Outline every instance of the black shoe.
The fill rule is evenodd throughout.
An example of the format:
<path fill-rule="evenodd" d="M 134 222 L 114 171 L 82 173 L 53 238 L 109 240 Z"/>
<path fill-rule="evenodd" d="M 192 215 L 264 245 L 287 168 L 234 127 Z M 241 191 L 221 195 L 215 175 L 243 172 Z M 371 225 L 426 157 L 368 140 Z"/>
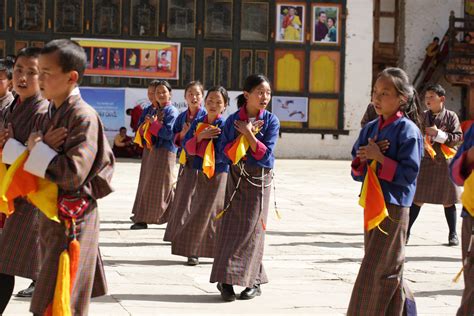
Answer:
<path fill-rule="evenodd" d="M 451 246 L 455 246 L 459 245 L 459 241 L 456 233 L 450 233 L 448 239 L 448 245 Z"/>
<path fill-rule="evenodd" d="M 199 260 L 198 257 L 194 257 L 195 256 L 191 257 L 188 257 L 187 264 L 187 265 L 191 266 L 195 266 L 199 264 Z"/>
<path fill-rule="evenodd" d="M 256 296 L 260 296 L 261 294 L 261 289 L 259 284 L 255 285 L 251 288 L 247 288 L 243 291 L 241 292 L 240 297 L 241 300 L 247 300 L 255 298 Z"/>
<path fill-rule="evenodd" d="M 136 223 L 131 226 L 130 229 L 133 230 L 147 229 L 148 227 L 146 223 L 140 222 L 138 223 Z"/>
<path fill-rule="evenodd" d="M 218 290 L 221 292 L 221 296 L 223 300 L 229 302 L 234 301 L 236 300 L 236 296 L 232 285 L 227 284 L 223 283 L 218 283 L 217 286 Z"/>
<path fill-rule="evenodd" d="M 16 294 L 16 297 L 32 297 L 35 287 L 35 281 L 33 281 L 29 286 L 28 288 L 20 291 Z"/>

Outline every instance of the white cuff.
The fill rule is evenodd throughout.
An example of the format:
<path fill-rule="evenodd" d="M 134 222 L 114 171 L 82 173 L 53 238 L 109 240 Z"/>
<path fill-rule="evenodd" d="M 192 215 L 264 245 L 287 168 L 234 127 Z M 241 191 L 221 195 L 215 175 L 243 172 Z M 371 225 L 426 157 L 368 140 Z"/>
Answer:
<path fill-rule="evenodd" d="M 5 144 L 3 149 L 2 160 L 3 163 L 11 165 L 27 148 L 27 147 L 22 144 L 14 138 L 10 138 Z"/>
<path fill-rule="evenodd" d="M 448 137 L 448 134 L 441 130 L 438 130 L 437 133 L 437 135 L 432 139 L 436 142 L 441 143 L 445 143 Z"/>
<path fill-rule="evenodd" d="M 46 144 L 41 141 L 35 145 L 31 151 L 27 160 L 24 166 L 24 170 L 32 174 L 42 178 L 45 178 L 46 171 L 51 161 L 58 155 L 57 152 L 52 149 Z"/>

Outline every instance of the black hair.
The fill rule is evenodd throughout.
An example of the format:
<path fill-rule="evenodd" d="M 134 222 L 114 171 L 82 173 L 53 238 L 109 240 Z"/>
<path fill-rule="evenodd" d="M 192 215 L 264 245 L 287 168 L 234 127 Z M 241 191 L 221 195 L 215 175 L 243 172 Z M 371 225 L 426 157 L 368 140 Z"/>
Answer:
<path fill-rule="evenodd" d="M 225 106 L 226 108 L 229 103 L 229 98 L 227 90 L 222 86 L 216 86 L 207 90 L 207 93 L 205 99 L 206 100 L 211 92 L 219 92 L 222 96 L 224 100 Z"/>
<path fill-rule="evenodd" d="M 35 47 L 25 47 L 19 51 L 15 59 L 15 63 L 17 62 L 20 57 L 31 58 L 38 58 L 41 52 L 41 48 Z"/>
<path fill-rule="evenodd" d="M 430 84 L 425 90 L 425 92 L 431 91 L 437 94 L 439 97 L 446 96 L 446 92 L 444 88 L 439 84 Z"/>
<path fill-rule="evenodd" d="M 7 55 L 4 59 L 0 59 L 0 63 L 2 63 L 3 67 L 2 71 L 4 71 L 8 80 L 12 80 L 13 76 L 13 68 L 15 61 L 15 55 Z"/>
<path fill-rule="evenodd" d="M 58 39 L 48 42 L 41 50 L 41 55 L 48 54 L 58 52 L 59 65 L 64 73 L 72 71 L 76 71 L 78 73 L 78 77 L 77 84 L 80 84 L 82 80 L 86 66 L 87 60 L 86 54 L 84 50 L 77 42 L 67 39 Z"/>
<path fill-rule="evenodd" d="M 270 86 L 270 83 L 269 79 L 265 76 L 261 74 L 252 74 L 246 78 L 243 87 L 243 91 L 248 92 L 252 92 L 254 88 L 265 82 L 269 84 Z M 244 94 L 240 94 L 237 98 L 237 104 L 238 108 L 239 108 L 243 107 L 246 103 L 247 102 L 245 97 Z"/>
<path fill-rule="evenodd" d="M 377 75 L 377 79 L 383 77 L 387 78 L 393 82 L 396 91 L 398 95 L 404 96 L 404 99 L 400 106 L 400 110 L 405 114 L 405 116 L 411 120 L 422 130 L 421 112 L 421 108 L 419 99 L 418 94 L 416 90 L 411 84 L 408 76 L 402 68 L 390 67 L 385 69 Z"/>
<path fill-rule="evenodd" d="M 318 13 L 318 17 L 320 17 L 322 14 L 326 14 L 326 11 L 323 10 Z"/>
<path fill-rule="evenodd" d="M 169 82 L 165 80 L 156 80 L 156 84 L 155 87 L 157 87 L 161 85 L 165 86 L 171 94 L 172 90 L 172 88 Z"/>
<path fill-rule="evenodd" d="M 336 18 L 334 17 L 328 17 L 329 18 L 326 20 L 329 20 L 327 21 L 332 20 L 334 25 L 336 24 Z"/>
<path fill-rule="evenodd" d="M 131 115 L 133 109 L 132 108 L 128 108 L 126 111 L 126 115 Z"/>
<path fill-rule="evenodd" d="M 435 37 L 434 36 L 433 41 L 438 41 L 439 43 L 439 37 Z"/>
<path fill-rule="evenodd" d="M 119 131 L 124 130 L 126 130 L 126 127 L 122 126 L 123 127 L 120 127 Z"/>
<path fill-rule="evenodd" d="M 197 80 L 198 81 L 192 81 L 190 82 L 185 86 L 184 93 L 186 95 L 188 89 L 189 89 L 194 86 L 198 87 L 201 91 L 202 94 L 204 94 L 204 88 L 201 82 Z"/>
<path fill-rule="evenodd" d="M 148 87 L 148 88 L 152 87 L 156 88 L 158 86 L 159 80 L 153 80 L 149 82 Z"/>

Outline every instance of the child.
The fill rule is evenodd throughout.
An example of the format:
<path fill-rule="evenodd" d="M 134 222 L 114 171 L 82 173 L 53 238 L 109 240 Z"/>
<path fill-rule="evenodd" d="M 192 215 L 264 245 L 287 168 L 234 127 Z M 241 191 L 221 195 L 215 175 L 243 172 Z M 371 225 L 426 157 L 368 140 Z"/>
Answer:
<path fill-rule="evenodd" d="M 178 223 L 175 234 L 172 240 L 172 254 L 188 257 L 188 265 L 199 265 L 199 257 L 214 258 L 214 254 L 216 227 L 214 220 L 216 214 L 224 208 L 225 189 L 229 167 L 220 146 L 222 140 L 221 129 L 224 125 L 225 121 L 221 116 L 228 104 L 229 98 L 225 88 L 218 86 L 208 90 L 205 102 L 207 114 L 198 118 L 193 122 L 190 130 L 186 135 L 184 142 L 187 154 L 194 157 L 192 168 L 199 171 L 195 183 L 195 191 L 190 197 L 191 201 L 188 213 L 178 219 Z"/>
<path fill-rule="evenodd" d="M 264 75 L 251 75 L 245 79 L 243 93 L 237 99 L 239 110 L 227 118 L 222 134 L 221 150 L 225 152 L 227 163 L 233 162 L 228 177 L 226 191 L 226 211 L 215 218 L 221 217 L 216 239 L 215 258 L 210 279 L 212 283 L 217 282 L 223 300 L 232 301 L 236 299 L 233 285 L 239 285 L 247 288 L 240 294 L 240 299 L 251 299 L 261 294 L 260 285 L 268 282 L 262 263 L 266 223 L 273 175 L 272 169 L 274 164 L 274 150 L 278 136 L 280 124 L 276 116 L 266 110 L 271 98 L 271 90 L 269 81 Z M 238 154 L 235 147 L 239 145 L 249 148 L 244 153 Z"/>
<path fill-rule="evenodd" d="M 141 196 L 137 197 L 134 207 L 134 214 L 132 218 L 133 224 L 130 229 L 146 229 L 149 224 L 162 224 L 166 222 L 163 216 L 173 197 L 174 170 L 177 148 L 174 143 L 174 138 L 173 127 L 179 113 L 175 106 L 171 104 L 171 93 L 172 89 L 169 83 L 165 79 L 158 82 L 155 91 L 155 97 L 159 105 L 156 115 L 150 119 L 150 131 L 152 135 L 152 146 L 147 158 L 147 167 L 150 169 L 143 173 L 143 178 L 140 179 L 139 187 L 144 187 Z"/>
<path fill-rule="evenodd" d="M 408 223 L 409 209 L 413 200 L 423 149 L 423 139 L 418 127 L 420 111 L 416 93 L 404 71 L 398 68 L 386 68 L 378 76 L 373 89 L 372 102 L 380 118 L 369 123 L 362 129 L 353 149 L 352 175 L 355 181 L 364 181 L 365 175 L 373 175 L 371 164 L 376 164 L 375 180 L 380 182 L 382 196 L 377 196 L 376 189 L 370 192 L 370 203 L 365 204 L 364 214 L 365 224 L 365 254 L 353 290 L 347 314 L 352 315 L 393 315 L 412 314 L 416 309 L 414 300 L 405 300 L 411 294 L 403 277 L 404 252 Z M 390 144 L 384 154 L 375 141 L 388 140 Z M 371 206 L 378 201 L 375 215 Z M 362 190 L 361 196 L 363 200 L 365 190 Z M 383 220 L 382 214 L 388 217 Z"/>
<path fill-rule="evenodd" d="M 474 164 L 474 125 L 465 133 L 464 141 L 450 165 L 451 176 L 455 184 L 460 186 L 464 185 L 464 192 L 462 198 L 464 208 L 462 212 L 463 221 L 462 228 L 462 254 L 464 278 L 465 287 L 462 298 L 461 305 L 457 313 L 458 316 L 465 315 L 474 315 L 474 222 L 474 178 L 473 174 Z"/>
<path fill-rule="evenodd" d="M 29 288 L 20 292 L 19 296 L 31 296 L 40 270 L 39 237 L 38 229 L 39 215 L 37 208 L 30 203 L 25 198 L 19 197 L 14 200 L 15 212 L 7 219 L 0 240 L 0 315 L 4 312 L 14 288 L 15 275 L 33 280 Z M 26 148 L 23 144 L 27 141 L 30 134 L 34 130 L 34 125 L 41 115 L 46 114 L 49 102 L 41 97 L 38 79 L 39 74 L 38 59 L 41 49 L 30 47 L 21 50 L 18 54 L 13 73 L 13 83 L 18 95 L 14 102 L 4 110 L 3 121 L 0 134 L 1 145 L 3 149 L 2 162 L 11 165 Z"/>
<path fill-rule="evenodd" d="M 206 114 L 205 110 L 201 105 L 203 97 L 204 91 L 202 84 L 198 81 L 192 81 L 185 87 L 185 99 L 188 106 L 188 110 L 180 114 L 177 119 L 174 126 L 173 131 L 175 135 L 175 143 L 178 148 L 178 156 L 181 164 L 174 198 L 168 209 L 169 213 L 167 220 L 168 222 L 164 236 L 164 241 L 172 241 L 173 236 L 177 226 L 182 224 L 180 222 L 184 214 L 189 213 L 189 209 L 197 178 L 197 170 L 193 169 L 193 156 L 186 156 L 186 152 L 182 148 L 182 142 L 193 121 Z"/>
<path fill-rule="evenodd" d="M 12 83 L 12 79 L 13 65 L 8 60 L 2 59 L 0 62 L 0 112 L 6 107 L 11 104 L 14 98 L 13 94 L 11 93 Z"/>
<path fill-rule="evenodd" d="M 151 122 L 152 118 L 156 115 L 158 104 L 157 100 L 155 96 L 155 91 L 159 81 L 158 80 L 154 80 L 149 83 L 147 91 L 147 96 L 150 102 L 149 106 L 145 107 L 138 121 L 138 129 L 136 133 L 139 137 L 143 138 L 142 143 L 142 149 L 143 147 L 142 155 L 140 171 L 139 182 L 137 189 L 134 205 L 132 211 L 132 218 L 135 213 L 140 213 L 140 205 L 139 203 L 142 199 L 143 194 L 149 189 L 145 185 L 145 179 L 151 167 L 149 165 L 149 160 L 148 158 L 152 144 L 150 138 L 145 139 L 144 135 L 145 129 L 144 127 Z"/>
<path fill-rule="evenodd" d="M 40 231 L 42 267 L 31 303 L 30 312 L 41 316 L 52 303 L 58 271 L 60 255 L 69 245 L 71 233 L 75 232 L 80 245 L 80 255 L 77 272 L 71 294 L 70 307 L 73 315 L 87 315 L 91 295 L 96 296 L 105 295 L 105 280 L 95 283 L 97 276 L 104 276 L 99 251 L 99 218 L 96 200 L 105 196 L 113 191 L 110 185 L 114 164 L 114 157 L 105 135 L 105 131 L 99 116 L 95 110 L 81 99 L 77 86 L 81 81 L 86 65 L 86 56 L 83 49 L 75 42 L 65 39 L 59 39 L 48 42 L 42 50 L 39 58 L 40 78 L 40 86 L 43 97 L 50 100 L 49 113 L 43 116 L 38 124 L 38 132 L 31 134 L 28 140 L 28 149 L 30 153 L 24 168 L 28 172 L 57 184 L 59 189 L 58 206 L 61 216 L 72 216 L 66 212 L 71 209 L 79 211 L 75 227 L 66 228 L 65 217 L 61 217 L 61 223 L 54 222 L 44 216 L 40 216 Z"/>
<path fill-rule="evenodd" d="M 417 181 L 416 193 L 414 198 L 414 202 L 410 209 L 410 216 L 407 239 L 410 235 L 411 228 L 417 217 L 423 204 L 426 203 L 443 205 L 446 219 L 449 227 L 448 244 L 452 246 L 460 244 L 456 232 L 456 208 L 455 203 L 459 203 L 460 189 L 451 182 L 449 176 L 448 164 L 454 155 L 456 147 L 462 141 L 462 132 L 458 117 L 455 112 L 446 109 L 444 105 L 446 92 L 440 84 L 429 85 L 426 90 L 425 97 L 425 104 L 428 110 L 423 113 L 422 119 L 425 130 L 425 154 L 422 160 L 420 171 Z"/>

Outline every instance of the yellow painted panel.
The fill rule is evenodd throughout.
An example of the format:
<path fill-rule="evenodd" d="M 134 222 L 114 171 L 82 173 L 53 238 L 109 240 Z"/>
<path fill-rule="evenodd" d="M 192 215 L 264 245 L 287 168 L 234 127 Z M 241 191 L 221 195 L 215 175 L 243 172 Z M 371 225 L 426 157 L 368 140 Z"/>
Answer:
<path fill-rule="evenodd" d="M 330 56 L 322 55 L 312 62 L 312 77 L 310 91 L 316 93 L 336 93 L 336 81 L 337 75 L 336 73 L 337 69 L 336 62 L 329 57 Z"/>
<path fill-rule="evenodd" d="M 309 128 L 330 129 L 337 129 L 338 121 L 338 100 L 328 99 L 310 99 L 309 106 Z"/>
<path fill-rule="evenodd" d="M 280 127 L 285 128 L 301 128 L 303 127 L 303 123 L 299 122 L 285 122 L 281 121 L 280 123 Z"/>
<path fill-rule="evenodd" d="M 276 90 L 281 91 L 297 92 L 300 91 L 300 80 L 301 76 L 300 71 L 301 71 L 300 62 L 292 53 L 288 53 L 278 60 L 277 65 L 277 71 Z"/>

